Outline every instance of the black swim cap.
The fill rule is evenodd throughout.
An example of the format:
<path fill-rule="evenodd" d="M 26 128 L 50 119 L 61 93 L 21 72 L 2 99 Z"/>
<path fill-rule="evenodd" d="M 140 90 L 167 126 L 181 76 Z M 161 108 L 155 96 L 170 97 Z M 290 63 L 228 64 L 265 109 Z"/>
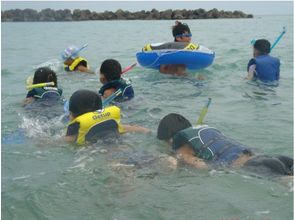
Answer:
<path fill-rule="evenodd" d="M 90 90 L 82 89 L 84 90 L 79 90 L 73 93 L 69 101 L 69 111 L 74 115 L 72 116 L 77 117 L 84 114 L 88 112 L 92 112 L 96 110 L 102 109 L 102 101 L 100 96 L 95 92 Z"/>
<path fill-rule="evenodd" d="M 261 54 L 268 54 L 270 53 L 270 49 L 271 45 L 269 41 L 264 39 L 258 39 L 260 40 L 256 40 L 254 44 L 254 48 Z"/>

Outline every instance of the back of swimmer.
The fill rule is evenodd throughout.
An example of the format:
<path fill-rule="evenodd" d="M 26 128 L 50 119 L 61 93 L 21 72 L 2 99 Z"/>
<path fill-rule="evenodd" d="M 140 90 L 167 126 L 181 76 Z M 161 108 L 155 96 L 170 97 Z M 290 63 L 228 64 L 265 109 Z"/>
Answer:
<path fill-rule="evenodd" d="M 150 132 L 149 129 L 134 125 L 132 126 L 126 125 L 122 125 L 120 121 L 120 110 L 118 107 L 114 106 L 102 109 L 102 101 L 100 96 L 95 92 L 90 90 L 82 89 L 84 90 L 79 90 L 73 93 L 69 101 L 69 116 L 71 121 L 67 127 L 65 134 L 64 140 L 80 144 L 85 144 L 97 141 L 98 139 L 102 139 L 115 137 L 122 133 L 129 132 L 134 132 L 141 133 Z"/>
<path fill-rule="evenodd" d="M 24 101 L 24 106 L 23 106 L 28 117 L 38 118 L 39 117 L 48 119 L 60 116 L 64 113 L 63 106 L 65 100 L 62 94 L 63 90 L 60 88 L 58 88 L 58 85 L 56 73 L 51 69 L 44 67 L 36 69 L 33 80 L 33 84 L 37 84 L 49 82 L 54 82 L 54 85 L 49 87 L 39 87 L 31 89 L 28 93 Z"/>
<path fill-rule="evenodd" d="M 89 68 L 88 61 L 80 56 L 78 50 L 78 48 L 74 46 L 68 46 L 62 53 L 61 55 L 63 60 L 64 66 L 64 70 L 68 72 L 73 71 L 90 72 L 94 72 L 90 69 Z"/>
<path fill-rule="evenodd" d="M 271 45 L 269 41 L 264 39 L 260 39 L 253 42 L 253 57 L 249 62 L 247 66 L 247 70 L 248 74 L 247 79 L 258 79 L 264 81 L 269 81 L 278 80 L 280 76 L 280 60 L 276 57 L 270 56 L 269 54 Z"/>
<path fill-rule="evenodd" d="M 114 100 L 118 101 L 123 101 L 131 99 L 134 97 L 134 91 L 132 86 L 132 82 L 130 79 L 126 78 L 121 78 L 121 73 L 122 71 L 120 63 L 117 60 L 113 59 L 107 59 L 102 63 L 99 71 L 100 75 L 100 81 L 103 85 L 100 89 L 98 93 L 105 98 L 107 98 L 113 94 L 119 89 L 122 89 L 122 93 Z"/>
<path fill-rule="evenodd" d="M 35 101 L 36 100 L 41 100 L 39 99 L 46 100 L 51 100 L 62 95 L 62 89 L 58 88 L 57 77 L 56 73 L 52 70 L 50 68 L 44 67 L 43 67 L 36 69 L 33 80 L 33 84 L 36 84 L 50 82 L 54 82 L 54 85 L 51 87 L 42 87 L 34 88 L 28 92 L 25 101 L 24 99 L 25 104 L 27 104 Z"/>

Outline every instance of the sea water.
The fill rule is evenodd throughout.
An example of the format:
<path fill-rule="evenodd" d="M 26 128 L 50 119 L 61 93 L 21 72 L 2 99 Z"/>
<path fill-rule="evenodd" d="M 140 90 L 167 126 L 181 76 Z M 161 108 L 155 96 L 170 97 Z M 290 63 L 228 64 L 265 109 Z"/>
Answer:
<path fill-rule="evenodd" d="M 64 73 L 60 53 L 69 45 L 81 46 L 89 44 L 80 54 L 88 60 L 91 69 L 99 68 L 103 61 L 110 58 L 117 59 L 121 64 L 123 69 L 137 62 L 136 53 L 146 44 L 172 41 L 171 27 L 175 21 L 91 21 L 69 22 L 25 22 L 1 24 L 1 182 L 1 219 L 184 219 L 216 220 L 227 219 L 281 220 L 293 219 L 293 189 L 242 170 L 220 168 L 208 171 L 200 171 L 192 167 L 181 165 L 175 170 L 166 163 L 155 163 L 152 157 L 171 153 L 164 144 L 156 140 L 156 133 L 140 134 L 127 134 L 112 143 L 99 142 L 86 147 L 79 147 L 60 141 L 67 125 L 58 117 L 44 120 L 28 117 L 28 113 L 22 106 L 27 93 L 25 79 L 33 74 L 39 66 L 48 66 L 58 73 L 58 86 L 63 89 L 63 95 L 68 100 L 73 92 L 80 89 L 90 89 L 96 91 L 102 86 L 96 74 L 74 72 Z M 160 119 L 169 113 L 180 113 L 195 125 L 208 97 L 213 98 L 203 122 L 220 130 L 227 136 L 267 154 L 282 154 L 293 158 L 293 16 L 269 16 L 244 19 L 185 20 L 193 34 L 192 43 L 200 44 L 215 52 L 215 60 L 211 66 L 203 70 L 190 70 L 189 77 L 180 77 L 161 74 L 157 70 L 146 69 L 138 65 L 122 76 L 132 79 L 135 96 L 133 100 L 120 104 L 123 124 L 139 125 L 156 131 Z M 253 53 L 251 39 L 266 38 L 273 44 L 282 32 L 284 25 L 287 31 L 270 54 L 281 59 L 281 77 L 278 86 L 261 86 L 244 80 L 247 64 Z M 131 159 L 142 164 L 134 167 L 114 165 L 124 160 Z M 198 80 L 197 75 L 206 74 L 206 80 Z"/>

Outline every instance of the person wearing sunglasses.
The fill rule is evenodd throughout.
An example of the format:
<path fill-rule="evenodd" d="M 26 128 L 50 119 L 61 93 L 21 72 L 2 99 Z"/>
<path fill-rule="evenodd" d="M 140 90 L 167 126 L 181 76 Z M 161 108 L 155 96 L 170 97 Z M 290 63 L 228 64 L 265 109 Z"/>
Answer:
<path fill-rule="evenodd" d="M 278 80 L 280 75 L 280 61 L 277 57 L 269 56 L 271 45 L 269 41 L 265 39 L 257 39 L 259 40 L 254 40 L 250 43 L 253 45 L 253 57 L 249 62 L 247 66 L 247 70 L 248 74 L 247 79 L 258 79 L 264 81 L 269 81 Z"/>
<path fill-rule="evenodd" d="M 188 25 L 185 23 L 178 22 L 175 26 L 172 27 L 172 33 L 174 38 L 174 42 L 184 42 L 189 43 L 191 42 L 192 34 Z M 161 65 L 159 69 L 159 72 L 166 74 L 176 75 L 181 76 L 187 76 L 186 72 L 185 74 L 186 66 L 187 65 L 170 64 L 168 65 Z M 199 78 L 197 79 L 205 79 L 205 75 L 201 75 L 197 77 Z"/>

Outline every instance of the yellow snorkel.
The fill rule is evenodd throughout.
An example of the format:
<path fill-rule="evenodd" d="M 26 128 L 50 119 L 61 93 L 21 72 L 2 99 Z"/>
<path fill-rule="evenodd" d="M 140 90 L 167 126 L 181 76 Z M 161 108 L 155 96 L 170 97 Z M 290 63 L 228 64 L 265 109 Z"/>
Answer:
<path fill-rule="evenodd" d="M 207 98 L 209 99 L 207 100 L 203 109 L 197 122 L 197 126 L 198 125 L 202 124 L 202 122 L 206 113 L 211 102 L 211 98 Z"/>
<path fill-rule="evenodd" d="M 47 82 L 45 83 L 41 83 L 37 84 L 29 85 L 26 87 L 28 91 L 29 90 L 35 88 L 42 87 L 46 87 L 53 86 L 56 84 L 53 82 Z"/>

